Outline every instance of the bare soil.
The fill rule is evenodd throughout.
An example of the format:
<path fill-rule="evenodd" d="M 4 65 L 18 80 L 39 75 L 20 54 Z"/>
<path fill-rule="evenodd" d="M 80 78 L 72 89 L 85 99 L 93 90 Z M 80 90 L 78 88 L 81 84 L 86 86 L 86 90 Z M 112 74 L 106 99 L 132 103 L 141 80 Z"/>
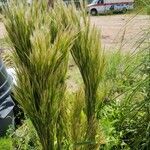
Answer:
<path fill-rule="evenodd" d="M 4 38 L 6 34 L 5 28 L 2 22 L 0 22 L 0 39 Z"/>
<path fill-rule="evenodd" d="M 103 16 L 99 16 L 91 17 L 91 23 L 95 25 L 101 32 L 102 40 L 102 44 L 105 49 L 113 50 L 118 48 L 122 48 L 123 50 L 132 51 L 136 49 L 137 47 L 137 43 L 141 42 L 140 41 L 145 35 L 146 30 L 145 29 L 149 28 L 150 24 L 150 16 L 144 15 L 131 15 L 127 14 L 129 15 L 117 15 Z"/>

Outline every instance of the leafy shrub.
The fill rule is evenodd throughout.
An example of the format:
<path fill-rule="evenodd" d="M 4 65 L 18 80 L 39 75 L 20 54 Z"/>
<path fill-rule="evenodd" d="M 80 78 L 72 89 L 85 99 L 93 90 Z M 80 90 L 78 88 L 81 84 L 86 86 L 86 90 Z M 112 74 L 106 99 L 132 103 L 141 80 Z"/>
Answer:
<path fill-rule="evenodd" d="M 149 66 L 149 60 L 147 59 L 148 55 L 147 51 L 142 51 L 131 57 L 127 57 L 128 61 L 125 63 L 121 63 L 123 61 L 120 61 L 121 66 L 125 66 L 123 70 L 123 74 L 115 75 L 111 77 L 115 77 L 114 84 L 117 88 L 122 89 L 116 97 L 116 90 L 111 93 L 111 97 L 109 97 L 109 101 L 104 105 L 102 110 L 99 112 L 100 124 L 102 126 L 106 140 L 106 144 L 103 149 L 135 149 L 133 150 L 140 149 L 148 149 L 149 145 L 149 125 L 150 119 L 146 117 L 149 116 L 149 102 L 150 98 L 148 92 L 148 85 L 149 77 L 147 71 L 143 71 Z M 126 56 L 121 57 L 124 59 Z M 110 69 L 109 72 L 113 72 Z M 133 61 L 135 63 L 130 63 Z"/>
<path fill-rule="evenodd" d="M 18 128 L 12 135 L 12 138 L 13 146 L 15 149 L 28 150 L 39 150 L 41 149 L 41 145 L 40 145 L 38 137 L 34 128 L 30 120 L 28 119 L 24 121 L 23 125 Z"/>

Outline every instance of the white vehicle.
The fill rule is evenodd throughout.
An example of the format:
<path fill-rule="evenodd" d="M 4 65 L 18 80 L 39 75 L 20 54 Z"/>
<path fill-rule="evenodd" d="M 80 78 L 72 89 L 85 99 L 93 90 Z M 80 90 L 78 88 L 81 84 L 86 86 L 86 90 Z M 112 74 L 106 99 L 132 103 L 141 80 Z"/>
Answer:
<path fill-rule="evenodd" d="M 121 12 L 125 13 L 128 10 L 132 10 L 132 8 L 133 10 L 134 0 L 94 0 L 92 3 L 87 6 L 88 8 L 88 12 L 92 14 L 92 15 L 103 14 L 111 12 Z"/>

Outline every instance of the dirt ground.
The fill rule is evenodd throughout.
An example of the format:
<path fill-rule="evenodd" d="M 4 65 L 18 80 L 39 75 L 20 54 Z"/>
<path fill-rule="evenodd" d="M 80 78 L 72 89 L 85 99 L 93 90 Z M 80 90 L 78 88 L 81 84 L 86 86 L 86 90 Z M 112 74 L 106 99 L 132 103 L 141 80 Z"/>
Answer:
<path fill-rule="evenodd" d="M 4 26 L 2 22 L 0 22 L 0 39 L 4 38 L 5 36 L 6 31 L 5 30 Z"/>
<path fill-rule="evenodd" d="M 99 16 L 91 17 L 91 23 L 95 25 L 101 32 L 102 40 L 102 44 L 103 48 L 107 49 L 112 50 L 122 47 L 123 47 L 124 50 L 132 51 L 132 50 L 136 49 L 136 47 L 135 42 L 142 38 L 143 34 L 144 33 L 146 28 L 148 28 L 150 19 L 149 20 L 149 16 L 145 15 L 137 15 L 137 16 L 127 14 L 129 15 L 117 15 L 103 16 Z M 6 37 L 5 36 L 5 30 L 4 26 L 2 22 L 0 22 L 0 38 Z M 1 44 L 0 47 L 1 49 Z"/>
<path fill-rule="evenodd" d="M 150 19 L 149 16 L 145 15 L 112 15 L 110 16 L 100 16 L 92 17 L 91 19 L 91 23 L 96 25 L 95 26 L 100 30 L 101 30 L 102 40 L 102 44 L 104 48 L 111 50 L 118 48 L 122 47 L 121 48 L 128 51 L 132 51 L 137 48 L 137 46 L 136 42 L 140 42 L 138 41 L 143 37 L 144 37 L 146 31 L 144 30 L 148 28 L 149 28 Z"/>

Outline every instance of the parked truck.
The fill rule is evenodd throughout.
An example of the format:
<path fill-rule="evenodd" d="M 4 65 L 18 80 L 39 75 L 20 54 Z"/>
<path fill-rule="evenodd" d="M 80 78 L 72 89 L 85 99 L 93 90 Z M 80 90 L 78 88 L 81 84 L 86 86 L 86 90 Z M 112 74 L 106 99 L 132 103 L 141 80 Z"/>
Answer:
<path fill-rule="evenodd" d="M 88 12 L 92 15 L 103 14 L 111 12 L 121 12 L 125 13 L 128 10 L 132 10 L 134 7 L 134 0 L 93 0 L 92 3 L 87 6 L 88 10 Z"/>

